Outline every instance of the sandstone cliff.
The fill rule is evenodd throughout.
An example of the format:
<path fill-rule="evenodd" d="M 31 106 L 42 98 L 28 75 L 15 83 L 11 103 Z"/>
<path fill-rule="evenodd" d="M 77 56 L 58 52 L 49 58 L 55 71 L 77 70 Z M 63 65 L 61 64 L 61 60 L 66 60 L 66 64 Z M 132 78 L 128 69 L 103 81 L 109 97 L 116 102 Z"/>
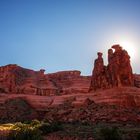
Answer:
<path fill-rule="evenodd" d="M 76 71 L 63 71 L 55 73 L 49 74 L 47 75 L 52 83 L 57 87 L 59 92 L 57 93 L 62 94 L 68 94 L 81 92 L 82 93 L 87 93 L 89 88 L 91 77 L 92 76 L 81 76 L 81 73 L 82 72 L 74 70 Z"/>
<path fill-rule="evenodd" d="M 49 74 L 44 74 L 45 70 L 41 69 L 40 71 L 36 71 L 28 69 L 23 68 L 17 65 L 11 65 L 13 64 L 5 66 L 0 67 L 0 92 L 3 93 L 25 94 L 42 95 L 46 96 L 53 95 L 57 95 L 74 93 L 81 92 L 88 92 L 89 87 L 90 83 L 90 76 L 83 76 L 79 75 L 82 73 L 79 71 L 66 71 Z"/>
<path fill-rule="evenodd" d="M 4 66 L 0 67 L 0 92 L 9 93 L 26 94 L 31 94 L 44 95 L 48 95 L 56 92 L 56 90 L 52 83 L 48 80 L 47 76 L 44 74 L 44 70 L 41 69 L 40 71 L 35 71 L 23 68 L 19 66 L 15 65 L 6 65 L 8 66 Z"/>

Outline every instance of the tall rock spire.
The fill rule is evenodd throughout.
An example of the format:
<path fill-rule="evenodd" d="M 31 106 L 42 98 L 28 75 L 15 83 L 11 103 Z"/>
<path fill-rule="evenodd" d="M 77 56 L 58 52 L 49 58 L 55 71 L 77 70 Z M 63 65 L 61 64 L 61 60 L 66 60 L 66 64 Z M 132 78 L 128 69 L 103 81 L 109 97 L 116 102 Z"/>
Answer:
<path fill-rule="evenodd" d="M 130 57 L 125 49 L 124 51 L 120 45 L 113 45 L 111 49 L 108 50 L 108 65 L 106 66 L 104 66 L 102 55 L 102 54 L 100 51 L 98 54 L 98 58 L 95 60 L 94 65 L 90 87 L 89 91 L 95 90 L 93 91 L 100 89 L 105 89 L 113 87 L 128 86 L 133 86 L 134 84 L 132 68 L 130 62 Z"/>

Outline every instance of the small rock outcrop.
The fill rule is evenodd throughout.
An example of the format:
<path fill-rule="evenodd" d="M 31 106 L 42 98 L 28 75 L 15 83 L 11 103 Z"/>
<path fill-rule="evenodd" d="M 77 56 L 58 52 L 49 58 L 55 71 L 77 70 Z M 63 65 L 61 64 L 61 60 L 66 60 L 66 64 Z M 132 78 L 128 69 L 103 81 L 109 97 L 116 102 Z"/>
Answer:
<path fill-rule="evenodd" d="M 105 67 L 104 62 L 102 57 L 102 53 L 100 52 L 97 53 L 98 57 L 95 61 L 94 64 L 94 68 L 93 70 L 91 82 L 89 91 L 94 91 L 100 89 L 106 89 L 115 87 L 128 86 L 133 86 L 134 84 L 134 79 L 132 69 L 130 62 L 130 57 L 125 49 L 124 51 L 120 45 L 115 45 L 110 49 L 108 51 L 108 65 L 106 66 Z"/>

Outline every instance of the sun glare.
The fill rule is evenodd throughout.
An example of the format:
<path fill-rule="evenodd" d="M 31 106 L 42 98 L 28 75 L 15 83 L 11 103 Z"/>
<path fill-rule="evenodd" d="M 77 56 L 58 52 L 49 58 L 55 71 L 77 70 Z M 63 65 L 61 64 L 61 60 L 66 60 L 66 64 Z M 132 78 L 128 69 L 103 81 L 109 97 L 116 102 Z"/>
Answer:
<path fill-rule="evenodd" d="M 114 38 L 111 42 L 110 40 L 111 45 L 119 44 L 122 48 L 126 50 L 131 58 L 131 61 L 135 62 L 136 58 L 137 60 L 138 55 L 136 54 L 138 54 L 138 50 L 136 49 L 138 49 L 138 45 L 136 41 L 137 40 L 132 37 L 131 39 L 130 37 L 126 38 L 120 38 L 114 37 Z"/>
<path fill-rule="evenodd" d="M 130 41 L 120 41 L 119 43 L 121 47 L 122 45 L 123 49 L 125 49 L 127 51 L 131 58 L 131 59 L 135 60 L 135 59 L 137 55 L 136 56 L 137 52 L 136 47 L 135 43 L 134 43 Z"/>

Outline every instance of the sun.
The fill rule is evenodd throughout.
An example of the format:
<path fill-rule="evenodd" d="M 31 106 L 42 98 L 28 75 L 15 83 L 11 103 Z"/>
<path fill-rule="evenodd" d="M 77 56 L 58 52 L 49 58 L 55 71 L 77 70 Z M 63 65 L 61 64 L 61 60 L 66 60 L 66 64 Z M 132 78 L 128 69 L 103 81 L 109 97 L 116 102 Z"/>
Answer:
<path fill-rule="evenodd" d="M 124 50 L 125 49 L 127 51 L 133 61 L 137 56 L 137 52 L 136 45 L 135 43 L 128 40 L 128 41 L 123 40 L 119 42 L 120 46 L 122 46 Z"/>
<path fill-rule="evenodd" d="M 121 33 L 117 33 L 116 31 L 116 34 L 112 34 L 108 35 L 106 39 L 104 39 L 102 45 L 105 47 L 102 47 L 103 52 L 104 52 L 108 51 L 109 45 L 110 47 L 116 44 L 119 44 L 122 48 L 123 49 L 127 51 L 129 56 L 130 56 L 130 62 L 134 71 L 137 72 L 139 69 L 139 46 L 140 42 L 138 38 L 134 33 L 133 36 L 131 32 L 131 34 L 125 33 L 127 34 Z M 105 64 L 109 63 L 108 62 L 108 57 L 105 53 L 104 56 L 105 59 L 106 57 L 105 61 Z"/>
<path fill-rule="evenodd" d="M 121 38 L 122 37 L 118 38 L 117 37 L 115 38 L 111 41 L 110 40 L 111 46 L 117 44 L 118 44 L 124 49 L 127 51 L 130 57 L 131 61 L 134 61 L 134 63 L 137 58 L 138 56 L 138 46 L 137 48 L 138 45 L 136 39 L 131 38 L 133 37 L 129 38 L 131 37 L 127 37 Z"/>

